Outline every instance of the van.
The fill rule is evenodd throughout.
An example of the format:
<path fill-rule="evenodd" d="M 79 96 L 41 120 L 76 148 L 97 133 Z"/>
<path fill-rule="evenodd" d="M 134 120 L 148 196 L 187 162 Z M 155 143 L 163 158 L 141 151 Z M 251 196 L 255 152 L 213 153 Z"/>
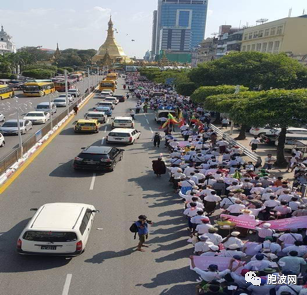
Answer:
<path fill-rule="evenodd" d="M 108 133 L 108 135 L 106 138 L 106 143 L 114 143 L 133 144 L 140 136 L 140 132 L 134 129 L 126 129 L 120 128 L 116 128 L 114 129 Z"/>
<path fill-rule="evenodd" d="M 132 128 L 134 127 L 134 123 L 132 118 L 130 117 L 115 117 L 113 120 L 112 124 L 112 128 Z"/>
<path fill-rule="evenodd" d="M 157 112 L 156 110 L 155 116 L 155 120 L 157 123 L 161 123 L 161 118 L 168 118 L 169 113 L 170 114 L 174 116 L 175 118 L 176 114 L 175 110 L 158 110 Z"/>
<path fill-rule="evenodd" d="M 300 142 L 304 142 L 307 141 L 307 132 L 306 134 L 302 133 L 296 134 L 287 133 L 286 136 L 284 149 L 287 150 L 291 150 L 299 145 L 301 145 Z M 275 141 L 275 144 L 277 147 L 278 143 L 278 137 Z"/>
<path fill-rule="evenodd" d="M 20 235 L 17 244 L 17 250 L 19 254 L 28 255 L 42 255 L 65 256 L 76 256 L 81 254 L 84 250 L 88 241 L 90 232 L 92 227 L 95 215 L 98 212 L 93 205 L 78 203 L 50 203 L 42 206 L 38 209 L 30 209 L 36 212 Z"/>
<path fill-rule="evenodd" d="M 51 113 L 52 114 L 53 114 L 57 112 L 57 108 L 55 103 L 53 102 L 42 102 L 37 105 L 35 110 L 38 111 L 46 111 Z M 51 105 L 51 109 L 50 111 L 50 107 Z"/>
<path fill-rule="evenodd" d="M 109 101 L 101 101 L 97 103 L 97 106 L 110 107 L 112 109 L 116 108 L 115 107 L 113 102 Z"/>

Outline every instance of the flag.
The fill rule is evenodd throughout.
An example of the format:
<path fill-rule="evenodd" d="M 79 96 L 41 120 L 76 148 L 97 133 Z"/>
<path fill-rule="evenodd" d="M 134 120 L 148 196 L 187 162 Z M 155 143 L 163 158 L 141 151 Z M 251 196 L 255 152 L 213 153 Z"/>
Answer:
<path fill-rule="evenodd" d="M 159 127 L 159 129 L 163 129 L 169 125 L 170 124 L 170 120 L 168 119 L 163 125 Z"/>
<path fill-rule="evenodd" d="M 179 127 L 181 127 L 185 124 L 185 120 L 184 119 L 181 110 L 179 113 L 178 119 L 179 117 Z"/>
<path fill-rule="evenodd" d="M 170 112 L 168 115 L 168 121 L 169 119 L 170 123 L 175 124 L 179 124 L 179 122 L 177 122 L 177 121 Z"/>

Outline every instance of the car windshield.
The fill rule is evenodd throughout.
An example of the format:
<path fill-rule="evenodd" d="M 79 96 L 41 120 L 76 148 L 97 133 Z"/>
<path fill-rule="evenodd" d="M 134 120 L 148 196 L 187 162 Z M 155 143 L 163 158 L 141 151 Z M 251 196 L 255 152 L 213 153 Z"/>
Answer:
<path fill-rule="evenodd" d="M 24 86 L 24 90 L 27 91 L 33 91 L 31 92 L 39 91 L 39 86 Z"/>
<path fill-rule="evenodd" d="M 165 112 L 161 112 L 161 114 L 160 112 L 158 116 L 159 118 L 166 117 L 167 119 L 168 115 L 169 114 L 175 115 L 174 114 L 174 113 Z"/>
<path fill-rule="evenodd" d="M 1 126 L 4 127 L 17 127 L 17 122 L 6 122 Z M 23 126 L 23 124 L 24 123 L 20 122 L 20 126 Z"/>
<path fill-rule="evenodd" d="M 42 231 L 28 231 L 24 233 L 23 239 L 30 241 L 50 242 L 67 242 L 76 241 L 77 237 L 75 233 L 73 232 L 62 232 Z"/>
<path fill-rule="evenodd" d="M 70 89 L 69 92 L 77 92 L 77 90 L 75 89 Z"/>
<path fill-rule="evenodd" d="M 64 99 L 55 99 L 54 102 L 66 102 L 66 100 Z"/>
<path fill-rule="evenodd" d="M 102 159 L 108 159 L 108 155 L 107 154 L 103 154 L 87 153 L 81 153 L 78 157 L 83 159 L 90 160 L 94 160 L 96 161 Z"/>
<path fill-rule="evenodd" d="M 37 105 L 37 107 L 35 108 L 40 109 L 49 109 L 49 105 Z"/>
<path fill-rule="evenodd" d="M 123 133 L 115 132 L 111 132 L 110 131 L 109 136 L 116 137 L 130 137 L 130 134 L 128 133 Z"/>
<path fill-rule="evenodd" d="M 99 113 L 95 114 L 87 114 L 87 117 L 95 117 L 93 118 L 99 117 L 103 117 L 103 114 L 97 114 Z"/>
<path fill-rule="evenodd" d="M 26 115 L 26 116 L 31 117 L 42 117 L 45 115 L 42 113 L 29 113 L 27 114 Z"/>
<path fill-rule="evenodd" d="M 77 123 L 78 126 L 92 126 L 90 127 L 97 125 L 95 123 L 85 122 L 83 123 Z"/>
<path fill-rule="evenodd" d="M 63 94 L 59 95 L 59 97 L 65 97 L 66 99 L 66 94 Z M 69 94 L 68 97 L 70 96 Z"/>

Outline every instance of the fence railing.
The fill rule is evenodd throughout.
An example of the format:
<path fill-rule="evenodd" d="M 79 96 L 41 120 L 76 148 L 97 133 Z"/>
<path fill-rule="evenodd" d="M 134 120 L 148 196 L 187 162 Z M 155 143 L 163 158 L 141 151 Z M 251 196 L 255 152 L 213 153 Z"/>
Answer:
<path fill-rule="evenodd" d="M 50 122 L 45 124 L 45 125 L 29 138 L 22 143 L 24 153 L 28 152 L 37 142 L 51 130 L 51 122 Z M 21 158 L 21 150 L 19 146 L 18 147 L 13 149 L 9 154 L 0 159 L 0 175 L 3 173 Z M 89 93 L 85 93 L 85 94 L 79 97 L 76 101 L 57 116 L 52 119 L 52 126 L 54 126 L 58 124 L 67 114 L 67 109 L 69 113 L 70 113 L 76 105 L 77 105 L 89 95 Z"/>
<path fill-rule="evenodd" d="M 227 134 L 221 131 L 219 128 L 212 124 L 210 124 L 210 128 L 216 133 L 228 142 L 233 146 L 239 146 L 243 151 L 244 155 L 245 155 L 251 159 L 257 165 L 261 165 L 262 161 L 261 157 L 255 153 L 251 151 L 245 147 L 241 144 L 236 141 Z"/>

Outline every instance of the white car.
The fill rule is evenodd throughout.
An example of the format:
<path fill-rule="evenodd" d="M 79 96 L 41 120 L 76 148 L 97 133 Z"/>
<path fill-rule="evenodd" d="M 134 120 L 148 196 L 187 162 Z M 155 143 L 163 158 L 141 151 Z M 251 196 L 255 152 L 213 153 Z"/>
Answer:
<path fill-rule="evenodd" d="M 28 120 L 32 122 L 32 124 L 42 124 L 46 123 L 49 119 L 50 118 L 50 114 L 49 112 L 39 111 L 32 111 L 28 113 L 23 117 L 24 120 Z"/>
<path fill-rule="evenodd" d="M 69 89 L 68 92 L 71 96 L 75 97 L 79 97 L 80 95 L 80 91 L 77 89 Z"/>
<path fill-rule="evenodd" d="M 0 114 L 0 122 L 4 122 L 5 120 L 5 115 L 1 113 Z"/>
<path fill-rule="evenodd" d="M 0 130 L 2 134 L 6 134 L 17 135 L 18 133 L 18 126 L 16 118 L 5 122 L 0 128 Z M 21 134 L 24 134 L 31 129 L 32 129 L 32 122 L 28 120 L 21 120 L 23 119 L 19 120 L 20 126 L 20 130 Z"/>
<path fill-rule="evenodd" d="M 106 143 L 110 143 L 114 142 L 114 143 L 133 144 L 140 136 L 140 132 L 135 129 L 132 129 L 116 128 L 114 129 L 108 133 L 108 135 L 106 138 Z"/>
<path fill-rule="evenodd" d="M 281 129 L 279 128 L 274 128 L 267 125 L 264 127 L 252 127 L 249 131 L 249 133 L 255 136 L 268 135 L 274 135 L 279 133 Z"/>
<path fill-rule="evenodd" d="M 109 107 L 113 110 L 115 108 L 115 104 L 113 102 L 109 101 L 105 101 L 105 100 L 99 102 L 95 105 L 105 107 Z"/>
<path fill-rule="evenodd" d="M 132 118 L 133 117 L 115 117 L 112 123 L 111 127 L 114 128 L 134 128 L 134 122 Z"/>
<path fill-rule="evenodd" d="M 5 145 L 5 140 L 4 136 L 0 133 L 0 147 L 4 147 Z"/>
<path fill-rule="evenodd" d="M 69 102 L 72 102 L 73 100 L 73 98 L 71 94 L 68 94 L 67 97 Z M 66 100 L 66 94 L 61 94 L 57 97 L 60 98 L 65 98 Z"/>
<path fill-rule="evenodd" d="M 63 98 L 57 97 L 59 98 L 56 98 L 52 101 L 55 103 L 56 107 L 66 107 L 67 105 L 66 98 L 61 97 Z"/>
<path fill-rule="evenodd" d="M 116 97 L 108 96 L 104 98 L 105 101 L 109 101 L 114 103 L 116 106 L 119 102 L 119 101 Z"/>
<path fill-rule="evenodd" d="M 113 95 L 113 91 L 111 90 L 103 90 L 105 91 L 101 91 L 101 93 L 100 93 L 102 97 L 104 97 L 108 96 Z"/>

